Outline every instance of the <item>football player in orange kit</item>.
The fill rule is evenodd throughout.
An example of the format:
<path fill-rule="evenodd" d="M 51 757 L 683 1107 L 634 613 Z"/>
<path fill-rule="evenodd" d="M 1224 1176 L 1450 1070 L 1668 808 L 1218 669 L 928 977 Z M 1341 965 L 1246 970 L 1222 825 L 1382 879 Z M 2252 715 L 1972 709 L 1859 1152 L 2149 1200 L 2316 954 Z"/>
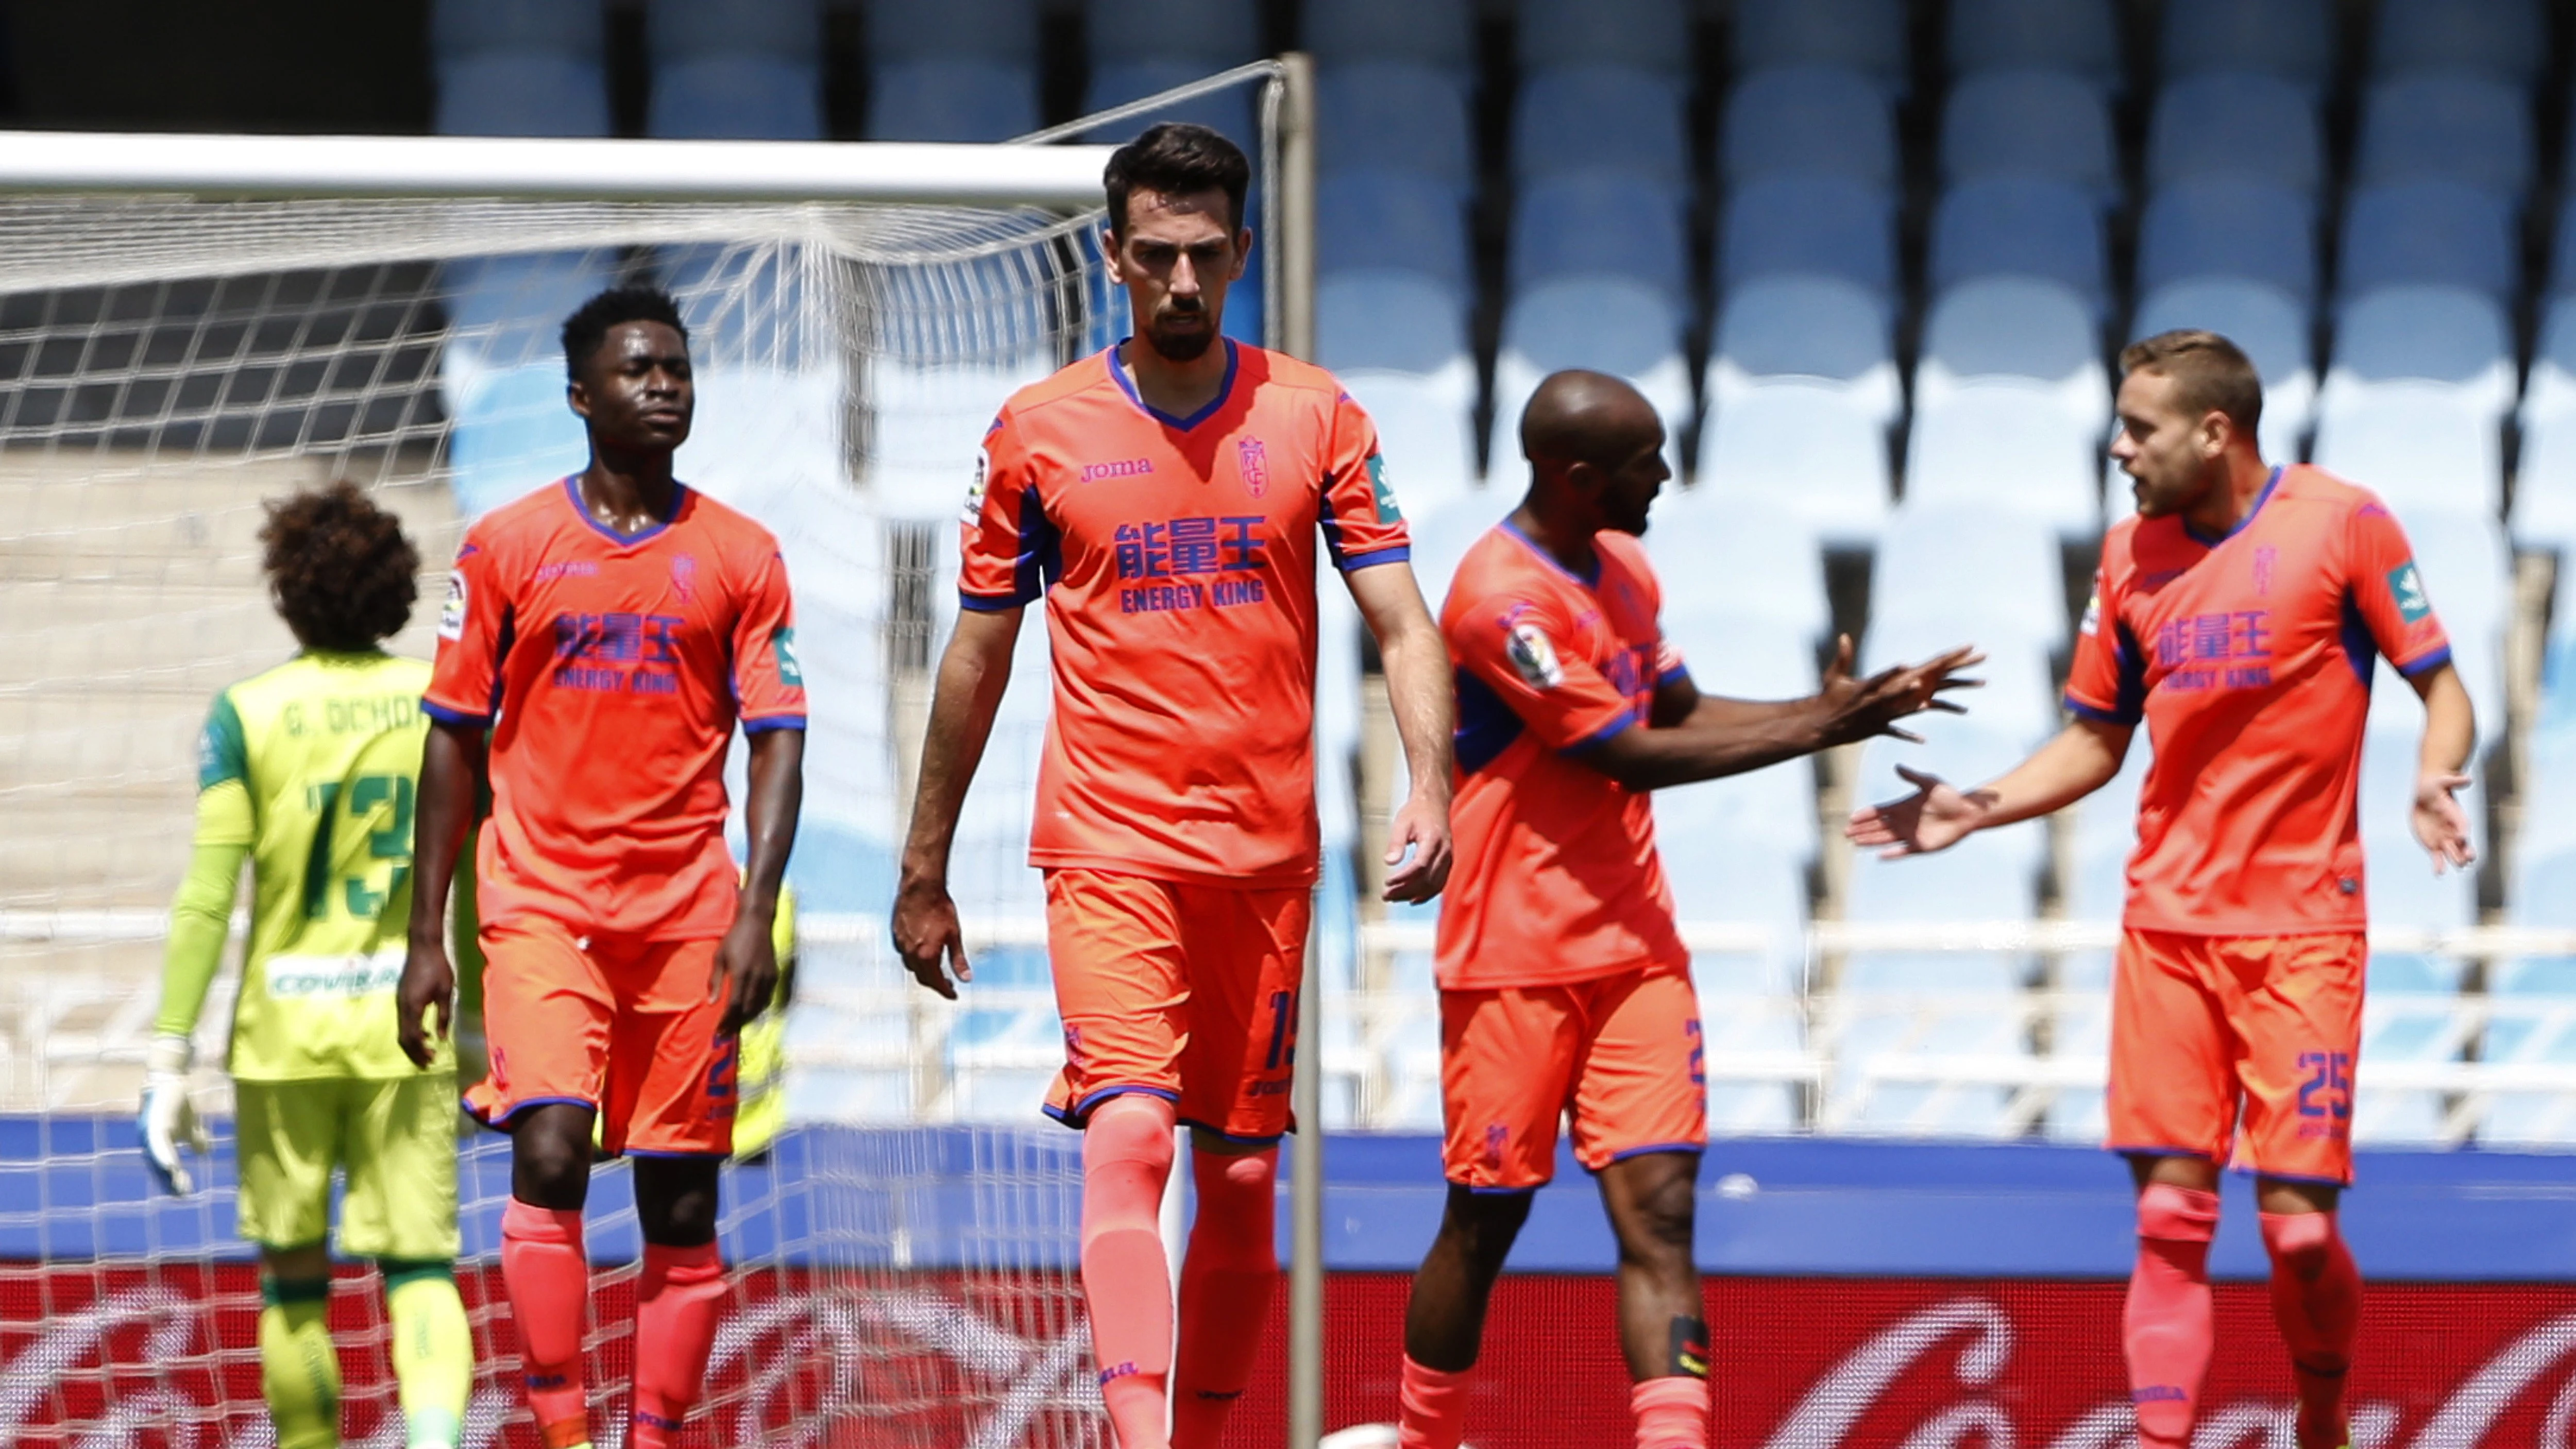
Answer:
<path fill-rule="evenodd" d="M 1570 1117 L 1576 1158 L 1595 1173 L 1620 1247 L 1620 1329 L 1642 1449 L 1704 1449 L 1709 1435 L 1708 1333 L 1693 1252 L 1694 1184 L 1707 1136 L 1698 1005 L 1655 838 L 1648 791 L 1750 770 L 1896 729 L 1893 720 L 1925 709 L 1958 710 L 1938 695 L 1980 657 L 1967 649 L 1855 681 L 1846 638 L 1815 697 L 1764 704 L 1701 695 L 1658 621 L 1660 587 L 1637 538 L 1665 479 L 1664 429 L 1653 407 L 1624 381 L 1572 370 L 1543 380 L 1520 421 L 1533 479 L 1523 502 L 1463 557 L 1440 616 L 1457 682 L 1457 870 L 1437 927 L 1448 1197 L 1440 1231 L 1416 1276 L 1407 1312 L 1398 1441 L 1407 1449 L 1458 1449 L 1489 1294 L 1540 1187 L 1553 1176 L 1559 1117 Z"/>
<path fill-rule="evenodd" d="M 688 437 L 695 403 L 686 332 L 673 300 L 654 288 L 622 288 L 594 296 L 563 325 L 570 405 L 589 429 L 590 465 L 476 521 L 456 559 L 425 709 L 432 719 L 421 776 L 409 952 L 397 996 L 403 1045 L 418 1062 L 447 1025 L 455 986 L 442 925 L 488 744 L 492 815 L 478 836 L 477 886 L 490 1074 L 466 1094 L 467 1110 L 514 1139 L 502 1261 L 537 1424 L 548 1449 L 588 1444 L 581 1345 L 590 1283 L 582 1226 L 596 1125 L 605 1151 L 631 1156 L 642 1249 L 629 1445 L 657 1449 L 673 1440 L 698 1394 L 727 1284 L 716 1241 L 719 1165 L 730 1150 L 739 1028 L 770 1001 L 777 975 L 772 928 L 800 804 L 805 705 L 785 563 L 765 528 L 673 478 L 672 454 Z M 727 847 L 724 760 L 737 723 L 748 737 L 747 864 L 739 875 Z"/>
<path fill-rule="evenodd" d="M 1045 1110 L 1085 1133 L 1081 1264 L 1104 1402 L 1121 1449 L 1212 1449 L 1248 1376 L 1277 1275 L 1272 1209 L 1278 1138 L 1286 1129 L 1297 998 L 1320 851 L 1312 749 L 1318 536 L 1378 641 L 1413 790 L 1392 820 L 1387 896 L 1417 902 L 1438 892 L 1450 868 L 1448 662 L 1408 566 L 1409 545 L 1367 416 L 1323 369 L 1221 335 L 1226 289 L 1242 276 L 1252 236 L 1241 224 L 1250 167 L 1235 145 L 1203 126 L 1162 124 L 1115 152 L 1106 171 L 1111 276 L 1128 290 L 1135 335 L 1014 395 L 988 433 L 963 529 L 960 616 L 939 668 L 891 933 L 920 982 L 946 997 L 971 976 L 945 877 L 960 807 L 999 703 L 1024 608 L 1044 596 L 1056 683 L 1032 830 L 1031 862 L 1045 871 L 1049 948 L 1068 1061 Z M 1191 1127 L 1197 1206 L 1175 1308 L 1156 1212 L 1174 1159 L 1175 1123 Z"/>
<path fill-rule="evenodd" d="M 1943 849 L 1971 832 L 2057 811 L 2113 779 L 2141 721 L 2153 737 L 2113 988 L 2108 1147 L 2129 1156 L 2138 1191 L 2139 1253 L 2126 1302 L 2126 1352 L 2142 1447 L 2187 1445 L 2213 1340 L 2206 1259 L 2218 1216 L 2217 1173 L 2228 1162 L 2255 1174 L 2276 1317 L 2295 1368 L 2300 1449 L 2346 1445 L 2343 1382 L 2361 1302 L 2361 1279 L 2337 1226 L 2338 1191 L 2351 1181 L 2351 1119 L 2368 945 L 2356 795 L 2375 656 L 2385 656 L 2426 705 L 2411 823 L 2436 872 L 2472 863 L 2468 822 L 2455 797 L 2476 736 L 2472 708 L 2398 522 L 2375 496 L 2311 467 L 2265 465 L 2257 446 L 2261 383 L 2242 351 L 2212 332 L 2178 331 L 2147 338 L 2125 350 L 2113 455 L 2132 479 L 2138 514 L 2111 527 L 2065 695 L 2072 722 L 2028 760 L 1988 785 L 1965 791 L 1909 770 L 1914 796 L 1854 813 L 1850 837 L 1891 857 Z"/>

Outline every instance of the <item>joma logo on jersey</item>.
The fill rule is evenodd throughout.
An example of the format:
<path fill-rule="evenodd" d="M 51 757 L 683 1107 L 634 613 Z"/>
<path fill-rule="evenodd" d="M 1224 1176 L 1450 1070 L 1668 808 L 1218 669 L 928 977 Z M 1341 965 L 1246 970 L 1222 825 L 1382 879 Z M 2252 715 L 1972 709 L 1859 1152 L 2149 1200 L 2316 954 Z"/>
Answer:
<path fill-rule="evenodd" d="M 2387 580 L 2402 620 L 2411 624 L 2432 614 L 2432 607 L 2414 562 L 2410 559 L 2388 572 Z"/>
<path fill-rule="evenodd" d="M 1085 483 L 1106 479 L 1114 479 L 1153 474 L 1155 470 L 1151 458 L 1137 458 L 1125 460 L 1082 465 L 1077 481 Z"/>

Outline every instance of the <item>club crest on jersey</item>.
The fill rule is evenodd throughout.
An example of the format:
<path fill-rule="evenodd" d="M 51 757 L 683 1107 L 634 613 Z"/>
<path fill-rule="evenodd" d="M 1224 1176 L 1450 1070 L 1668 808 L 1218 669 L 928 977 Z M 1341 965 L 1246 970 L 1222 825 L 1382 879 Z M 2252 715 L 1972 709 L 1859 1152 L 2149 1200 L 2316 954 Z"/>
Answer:
<path fill-rule="evenodd" d="M 452 572 L 449 577 L 446 595 L 442 606 L 436 633 L 439 638 L 450 640 L 461 640 L 468 611 L 469 591 L 461 572 Z"/>
<path fill-rule="evenodd" d="M 1507 621 L 1506 653 L 1514 668 L 1535 690 L 1551 690 L 1563 682 L 1562 669 L 1550 640 L 1536 622 L 1525 618 Z"/>
<path fill-rule="evenodd" d="M 693 555 L 684 553 L 674 556 L 669 564 L 672 589 L 685 602 L 693 601 L 696 565 Z"/>
<path fill-rule="evenodd" d="M 2277 563 L 2278 549 L 2271 545 L 2262 545 L 2253 552 L 2252 577 L 2255 591 L 2258 596 L 2268 596 Z"/>
<path fill-rule="evenodd" d="M 1268 485 L 1265 443 L 1256 437 L 1239 440 L 1237 447 L 1239 478 L 1246 494 L 1257 500 L 1265 495 Z"/>
<path fill-rule="evenodd" d="M 2402 620 L 2407 623 L 2417 622 L 2431 614 L 2432 607 L 2412 558 L 2389 571 L 2387 580 Z"/>
<path fill-rule="evenodd" d="M 976 455 L 973 475 L 961 514 L 961 523 L 969 527 L 975 526 L 979 519 L 987 489 L 989 466 L 989 455 L 980 448 Z"/>
<path fill-rule="evenodd" d="M 2079 625 L 2079 633 L 2086 636 L 2095 636 L 2099 629 L 2101 609 L 2100 595 L 2098 584 L 2090 594 Z"/>

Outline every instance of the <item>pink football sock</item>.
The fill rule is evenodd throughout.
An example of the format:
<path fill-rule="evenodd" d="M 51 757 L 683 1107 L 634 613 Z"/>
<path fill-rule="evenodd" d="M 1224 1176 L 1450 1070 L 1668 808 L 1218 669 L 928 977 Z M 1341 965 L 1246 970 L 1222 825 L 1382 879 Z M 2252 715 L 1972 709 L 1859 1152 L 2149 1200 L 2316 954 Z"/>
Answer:
<path fill-rule="evenodd" d="M 502 1227 L 502 1269 L 524 1362 L 526 1392 L 544 1444 L 553 1449 L 589 1443 L 581 1358 L 589 1282 L 580 1211 L 544 1209 L 513 1198 L 506 1204 Z"/>
<path fill-rule="evenodd" d="M 646 1243 L 641 1256 L 636 1320 L 630 1449 L 663 1449 L 678 1439 L 680 1428 L 698 1397 L 728 1288 L 718 1246 L 711 1242 L 687 1248 Z"/>
<path fill-rule="evenodd" d="M 1637 1449 L 1708 1449 L 1710 1434 L 1710 1386 L 1706 1379 L 1688 1375 L 1653 1378 L 1633 1385 L 1631 1407 L 1637 1421 Z"/>
<path fill-rule="evenodd" d="M 1425 1368 L 1407 1355 L 1403 1360 L 1400 1385 L 1399 1449 L 1459 1449 L 1463 1436 L 1463 1424 L 1468 1402 L 1472 1369 L 1448 1372 Z"/>
<path fill-rule="evenodd" d="M 2356 1336 L 2363 1283 L 2334 1213 L 2260 1214 L 2262 1234 L 2272 1263 L 2271 1292 L 2276 1321 L 2290 1351 L 2299 1401 L 2297 1432 L 2300 1449 L 2338 1449 L 2345 1441 L 2344 1388 L 2351 1347 Z"/>
<path fill-rule="evenodd" d="M 1103 1402 L 1119 1449 L 1161 1449 L 1167 1442 L 1165 1391 L 1172 1359 L 1174 1310 L 1170 1272 L 1158 1226 L 1159 1205 L 1173 1162 L 1176 1113 L 1172 1103 L 1146 1093 L 1132 1092 L 1111 1099 L 1091 1112 L 1084 1136 L 1084 1184 L 1080 1260 Z"/>
<path fill-rule="evenodd" d="M 1192 1152 L 1196 1212 L 1180 1279 L 1171 1440 L 1175 1449 L 1217 1449 L 1230 1411 L 1248 1383 L 1279 1274 L 1274 1231 L 1277 1149 L 1234 1155 Z"/>
<path fill-rule="evenodd" d="M 2198 1397 L 2213 1350 L 2213 1306 L 2206 1265 L 2220 1210 L 2216 1193 L 2156 1183 L 2147 1186 L 2137 1199 L 2139 1254 L 2130 1283 L 2124 1317 L 2126 1357 L 2141 1449 L 2183 1449 L 2190 1440 Z"/>

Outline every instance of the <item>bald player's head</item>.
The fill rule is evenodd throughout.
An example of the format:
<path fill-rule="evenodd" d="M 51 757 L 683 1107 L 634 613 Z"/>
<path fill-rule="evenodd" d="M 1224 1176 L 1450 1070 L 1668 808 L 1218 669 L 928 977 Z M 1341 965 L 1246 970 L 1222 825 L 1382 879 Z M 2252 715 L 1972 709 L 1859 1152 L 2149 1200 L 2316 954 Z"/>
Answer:
<path fill-rule="evenodd" d="M 1647 525 L 1647 511 L 1670 472 L 1661 455 L 1666 437 L 1660 416 L 1636 389 L 1618 378 L 1590 371 L 1570 370 L 1553 373 L 1541 382 L 1524 410 L 1520 427 L 1523 452 L 1532 464 L 1532 493 L 1544 496 L 1552 510 L 1595 515 L 1592 526 L 1641 535 Z"/>

